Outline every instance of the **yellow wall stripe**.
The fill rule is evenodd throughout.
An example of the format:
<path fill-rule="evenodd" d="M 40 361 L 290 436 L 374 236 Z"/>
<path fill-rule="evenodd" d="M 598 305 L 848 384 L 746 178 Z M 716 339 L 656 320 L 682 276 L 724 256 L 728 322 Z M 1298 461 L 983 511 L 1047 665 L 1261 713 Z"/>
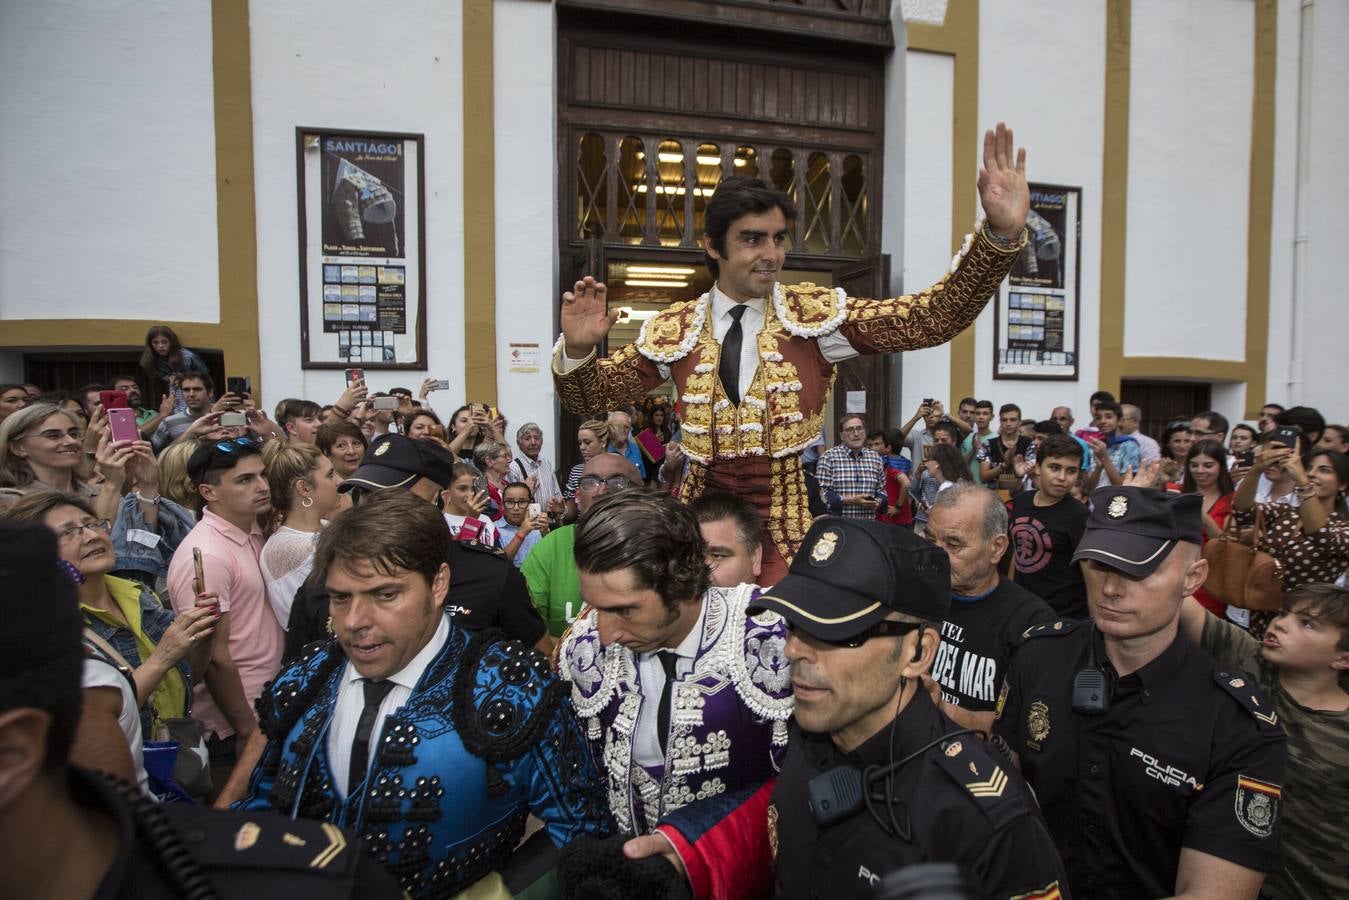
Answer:
<path fill-rule="evenodd" d="M 1249 190 L 1245 361 L 1243 377 L 1247 384 L 1245 399 L 1245 418 L 1258 419 L 1260 407 L 1267 401 L 1268 339 L 1270 300 L 1271 235 L 1274 175 L 1278 0 L 1257 0 L 1255 7 L 1254 51 L 1254 87 Z"/>
<path fill-rule="evenodd" d="M 463 9 L 462 59 L 464 168 L 463 175 L 465 397 L 471 402 L 497 403 L 495 304 L 495 246 L 493 16 L 492 0 L 464 0 Z"/>
<path fill-rule="evenodd" d="M 1119 396 L 1123 357 L 1126 260 L 1131 34 L 1131 0 L 1106 0 L 1106 67 L 1105 72 L 1101 271 L 1099 323 L 1099 372 L 1096 386 Z"/>

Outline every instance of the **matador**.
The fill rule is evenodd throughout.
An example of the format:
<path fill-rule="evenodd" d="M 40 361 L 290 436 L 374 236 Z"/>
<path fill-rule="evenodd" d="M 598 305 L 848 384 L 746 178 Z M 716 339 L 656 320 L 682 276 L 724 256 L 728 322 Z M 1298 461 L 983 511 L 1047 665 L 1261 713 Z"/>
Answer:
<path fill-rule="evenodd" d="M 997 290 L 1026 241 L 1025 225 L 1029 204 L 1024 149 L 1016 151 L 1011 130 L 1001 124 L 986 133 L 978 185 L 985 218 L 966 239 L 945 276 L 919 293 L 884 299 L 851 298 L 841 289 L 809 284 L 781 285 L 776 278 L 785 261 L 790 224 L 797 214 L 790 197 L 757 179 L 739 176 L 723 179 L 707 206 L 702 240 L 708 267 L 716 279 L 712 290 L 695 300 L 677 303 L 644 322 L 636 341 L 599 360 L 595 350 L 620 314 L 607 308 L 605 285 L 588 276 L 563 296 L 562 333 L 553 354 L 553 375 L 564 406 L 580 416 L 594 416 L 640 398 L 672 377 L 682 415 L 681 449 L 690 466 L 678 490 L 685 501 L 711 490 L 728 490 L 752 501 L 766 523 L 761 583 L 770 585 L 783 575 L 811 522 L 801 452 L 818 437 L 838 362 L 855 356 L 919 349 L 946 343 L 970 325 Z M 866 498 L 844 496 L 843 503 L 864 503 Z"/>

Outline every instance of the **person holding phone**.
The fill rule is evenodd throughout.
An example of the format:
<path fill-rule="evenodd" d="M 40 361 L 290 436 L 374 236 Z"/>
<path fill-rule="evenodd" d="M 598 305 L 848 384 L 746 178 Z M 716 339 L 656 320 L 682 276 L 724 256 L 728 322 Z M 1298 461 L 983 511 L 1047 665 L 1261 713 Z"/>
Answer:
<path fill-rule="evenodd" d="M 453 537 L 460 541 L 474 541 L 489 547 L 500 547 L 496 527 L 487 512 L 491 503 L 486 484 L 478 470 L 465 463 L 456 463 L 453 468 L 451 483 L 441 494 L 445 520 Z"/>
<path fill-rule="evenodd" d="M 503 516 L 494 523 L 506 557 L 518 568 L 522 568 L 532 549 L 549 532 L 548 518 L 538 503 L 534 502 L 532 493 L 526 484 L 518 482 L 506 485 L 503 494 Z"/>

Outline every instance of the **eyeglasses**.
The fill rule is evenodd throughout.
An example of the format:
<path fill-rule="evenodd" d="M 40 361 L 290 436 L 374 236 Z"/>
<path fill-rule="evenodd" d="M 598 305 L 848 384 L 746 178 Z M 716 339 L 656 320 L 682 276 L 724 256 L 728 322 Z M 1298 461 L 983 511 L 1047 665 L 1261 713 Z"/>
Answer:
<path fill-rule="evenodd" d="M 860 647 L 873 638 L 880 637 L 901 636 L 924 627 L 923 623 L 904 622 L 889 620 L 883 620 L 851 637 L 839 640 L 830 640 L 810 634 L 812 640 L 833 647 L 855 649 Z M 796 632 L 799 628 L 794 625 L 789 625 L 789 631 Z"/>
<path fill-rule="evenodd" d="M 517 500 L 507 499 L 503 501 L 503 505 L 507 507 L 527 507 L 531 502 L 530 500 L 526 499 Z"/>
<path fill-rule="evenodd" d="M 842 433 L 848 433 L 865 432 L 865 426 L 848 426 L 841 429 Z"/>
<path fill-rule="evenodd" d="M 628 479 L 620 474 L 603 478 L 593 475 L 587 475 L 579 478 L 578 487 L 590 491 L 598 488 L 602 484 L 612 491 L 622 490 L 632 486 Z"/>
<path fill-rule="evenodd" d="M 65 437 L 67 437 L 77 440 L 83 440 L 84 432 L 80 427 L 72 427 L 63 431 L 58 429 L 48 429 L 25 436 L 26 437 L 36 436 L 48 441 L 58 441 Z"/>
<path fill-rule="evenodd" d="M 57 533 L 58 542 L 65 543 L 78 536 L 86 529 L 99 534 L 109 534 L 111 529 L 111 522 L 105 518 L 72 526 Z"/>

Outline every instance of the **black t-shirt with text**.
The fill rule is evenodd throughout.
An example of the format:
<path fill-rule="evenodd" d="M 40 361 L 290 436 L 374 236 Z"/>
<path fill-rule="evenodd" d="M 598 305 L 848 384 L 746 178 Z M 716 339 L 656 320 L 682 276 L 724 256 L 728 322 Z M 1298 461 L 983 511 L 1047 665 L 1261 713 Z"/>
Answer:
<path fill-rule="evenodd" d="M 1015 582 L 1048 603 L 1060 617 L 1081 620 L 1088 617 L 1086 593 L 1080 565 L 1072 562 L 1072 557 L 1083 535 L 1088 516 L 1088 508 L 1069 494 L 1052 506 L 1039 507 L 1034 504 L 1035 491 L 1024 491 L 1013 498 L 1010 507 L 1010 535 Z"/>
<path fill-rule="evenodd" d="M 1020 644 L 1027 629 L 1035 625 L 1056 621 L 1058 617 L 1044 601 L 1010 581 L 1003 579 L 991 592 L 978 598 L 968 598 L 953 594 L 949 612 L 941 627 L 941 641 L 931 671 L 932 678 L 940 684 L 944 701 L 975 712 L 993 711 L 1012 655 Z"/>

